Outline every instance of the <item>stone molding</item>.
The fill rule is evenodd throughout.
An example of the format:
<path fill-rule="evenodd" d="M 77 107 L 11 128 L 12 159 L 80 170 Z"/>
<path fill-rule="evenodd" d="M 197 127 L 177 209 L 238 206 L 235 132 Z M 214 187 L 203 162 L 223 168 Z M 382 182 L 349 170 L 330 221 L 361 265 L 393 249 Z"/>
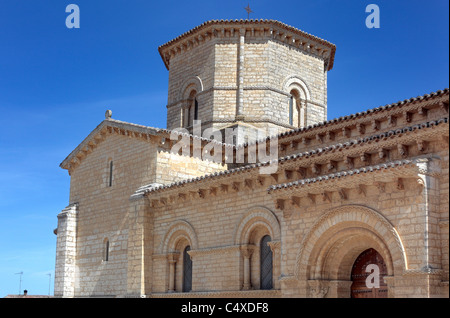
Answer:
<path fill-rule="evenodd" d="M 327 66 L 328 71 L 333 68 L 336 45 L 302 31 L 286 24 L 273 20 L 210 20 L 198 26 L 170 41 L 160 46 L 158 49 L 162 59 L 167 69 L 170 70 L 170 59 L 181 53 L 188 51 L 198 46 L 207 41 L 225 39 L 233 39 L 238 44 L 241 37 L 246 37 L 246 41 L 252 38 L 263 38 L 281 43 L 315 56 L 324 60 Z"/>
<path fill-rule="evenodd" d="M 197 291 L 185 293 L 178 292 L 170 293 L 154 293 L 146 297 L 155 298 L 277 298 L 281 297 L 281 290 L 237 290 L 235 291 Z"/>
<path fill-rule="evenodd" d="M 159 187 L 155 187 L 144 191 L 156 206 L 161 199 L 166 197 L 165 204 L 173 191 L 177 193 L 186 191 L 195 193 L 201 189 L 210 189 L 216 187 L 221 189 L 225 186 L 248 179 L 253 180 L 257 179 L 257 182 L 252 182 L 253 187 L 265 186 L 265 182 L 261 182 L 260 178 L 267 179 L 273 177 L 276 184 L 280 184 L 278 176 L 286 175 L 293 179 L 300 177 L 296 180 L 310 179 L 314 181 L 332 179 L 339 180 L 346 176 L 362 176 L 367 172 L 382 170 L 394 171 L 390 169 L 397 165 L 399 173 L 393 172 L 397 176 L 406 176 L 401 172 L 409 169 L 402 169 L 413 164 L 405 159 L 392 162 L 386 161 L 377 165 L 369 165 L 367 153 L 378 152 L 382 148 L 384 153 L 392 148 L 394 152 L 398 144 L 408 145 L 427 138 L 432 138 L 448 132 L 448 119 L 443 119 L 435 121 L 416 125 L 386 132 L 376 135 L 349 141 L 344 143 L 338 143 L 329 146 L 278 158 L 276 162 L 279 166 L 276 174 L 272 176 L 260 175 L 258 169 L 274 162 L 266 163 L 249 164 L 241 167 L 181 181 Z M 349 168 L 353 166 L 353 158 L 363 156 L 368 166 L 359 168 L 354 171 L 350 169 L 326 174 L 328 167 L 335 167 L 339 161 L 346 161 Z M 314 179 L 306 178 L 306 171 L 317 171 Z M 270 193 L 275 190 L 276 185 L 267 189 Z M 312 168 L 299 168 L 299 166 L 305 167 L 305 165 Z M 278 187 L 286 188 L 285 183 Z M 411 173 L 405 175 L 413 178 L 413 176 Z M 382 159 L 388 160 L 385 154 Z M 216 191 L 216 195 L 224 191 Z M 185 198 L 192 198 L 188 194 Z M 206 198 L 208 193 L 201 197 Z"/>
<path fill-rule="evenodd" d="M 279 221 L 276 216 L 272 211 L 265 207 L 261 206 L 257 206 L 249 209 L 241 218 L 237 224 L 233 236 L 235 245 L 244 245 L 249 243 L 249 236 L 251 232 L 256 226 L 261 225 L 267 228 L 273 241 L 277 241 L 281 239 L 281 227 Z"/>
<path fill-rule="evenodd" d="M 401 273 L 396 272 L 395 275 L 401 275 L 408 270 L 408 264 L 404 247 L 401 238 L 393 225 L 380 213 L 370 208 L 359 205 L 345 205 L 330 210 L 317 219 L 303 238 L 297 255 L 296 264 L 294 272 L 294 276 L 299 280 L 305 279 L 309 258 L 314 248 L 314 242 L 326 231 L 339 223 L 346 222 L 355 222 L 367 224 L 368 228 L 376 233 L 383 229 L 384 234 L 380 236 L 384 238 L 392 258 L 393 264 L 399 263 L 398 268 L 402 269 Z M 373 226 L 378 225 L 378 230 Z"/>
<path fill-rule="evenodd" d="M 174 244 L 180 239 L 186 239 L 190 244 L 192 250 L 198 249 L 198 242 L 197 235 L 192 225 L 188 222 L 184 220 L 178 220 L 171 223 L 168 228 L 158 248 L 160 254 L 166 254 L 174 251 Z"/>

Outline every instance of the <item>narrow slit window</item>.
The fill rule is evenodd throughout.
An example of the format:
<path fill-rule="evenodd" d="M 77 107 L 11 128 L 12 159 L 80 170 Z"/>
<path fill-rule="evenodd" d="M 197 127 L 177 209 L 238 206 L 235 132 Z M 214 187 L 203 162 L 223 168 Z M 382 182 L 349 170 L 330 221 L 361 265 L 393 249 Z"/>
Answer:
<path fill-rule="evenodd" d="M 291 95 L 289 102 L 289 123 L 292 127 L 293 123 L 293 118 L 294 96 Z"/>
<path fill-rule="evenodd" d="M 109 174 L 109 187 L 112 187 L 113 175 L 113 161 L 110 161 Z"/>
<path fill-rule="evenodd" d="M 110 244 L 108 239 L 106 239 L 104 243 L 104 260 L 105 262 L 109 261 L 109 250 Z"/>
<path fill-rule="evenodd" d="M 198 120 L 198 103 L 197 98 L 195 98 L 194 113 L 194 120 Z"/>

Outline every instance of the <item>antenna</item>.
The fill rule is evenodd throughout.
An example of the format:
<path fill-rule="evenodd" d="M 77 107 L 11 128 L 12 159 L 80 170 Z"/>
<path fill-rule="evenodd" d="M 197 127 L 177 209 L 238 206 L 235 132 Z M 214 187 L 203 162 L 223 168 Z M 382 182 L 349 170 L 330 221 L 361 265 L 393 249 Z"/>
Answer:
<path fill-rule="evenodd" d="M 49 290 L 48 294 L 50 297 L 51 285 L 51 273 L 46 274 L 49 276 Z"/>
<path fill-rule="evenodd" d="M 21 288 L 22 279 L 23 271 L 22 271 L 18 273 L 15 273 L 15 275 L 20 275 L 19 289 L 19 293 L 18 293 L 20 296 Z"/>

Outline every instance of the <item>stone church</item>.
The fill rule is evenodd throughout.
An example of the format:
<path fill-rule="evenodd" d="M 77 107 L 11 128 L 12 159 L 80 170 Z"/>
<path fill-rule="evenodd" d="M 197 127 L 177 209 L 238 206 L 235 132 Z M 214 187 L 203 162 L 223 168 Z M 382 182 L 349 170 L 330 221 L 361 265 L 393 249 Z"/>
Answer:
<path fill-rule="evenodd" d="M 108 110 L 104 119 L 60 164 L 70 174 L 70 198 L 68 206 L 58 214 L 55 286 L 56 297 L 253 297 L 343 298 L 400 297 L 449 297 L 449 261 L 449 90 L 445 89 L 327 121 L 327 73 L 333 68 L 336 45 L 278 21 L 268 20 L 211 20 L 158 47 L 169 76 L 166 130 L 116 120 Z"/>

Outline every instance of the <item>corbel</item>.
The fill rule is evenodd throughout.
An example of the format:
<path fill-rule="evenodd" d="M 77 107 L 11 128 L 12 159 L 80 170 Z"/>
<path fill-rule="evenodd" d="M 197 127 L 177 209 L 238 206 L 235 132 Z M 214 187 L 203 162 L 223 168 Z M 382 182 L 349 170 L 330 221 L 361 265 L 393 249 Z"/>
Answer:
<path fill-rule="evenodd" d="M 424 107 L 419 107 L 418 110 L 418 114 L 424 117 L 426 117 L 428 112 L 428 109 Z"/>
<path fill-rule="evenodd" d="M 338 191 L 339 197 L 340 195 L 341 200 L 346 200 L 348 199 L 347 190 L 342 188 L 341 187 Z"/>
<path fill-rule="evenodd" d="M 311 169 L 313 174 L 317 175 L 320 174 L 321 166 L 319 165 L 314 163 L 314 164 L 311 165 Z"/>
<path fill-rule="evenodd" d="M 271 177 L 275 180 L 273 181 L 278 182 L 278 173 L 274 173 L 272 175 L 271 173 Z"/>
<path fill-rule="evenodd" d="M 348 127 L 343 127 L 342 129 L 342 133 L 344 137 L 348 137 L 347 138 L 351 136 L 351 129 L 347 128 Z"/>
<path fill-rule="evenodd" d="M 305 179 L 307 174 L 307 169 L 305 168 L 299 167 L 301 168 L 299 168 L 296 170 L 300 179 Z"/>
<path fill-rule="evenodd" d="M 244 181 L 245 187 L 249 189 L 253 189 L 253 180 L 249 179 L 245 179 Z"/>
<path fill-rule="evenodd" d="M 157 200 L 151 200 L 151 203 L 150 204 L 152 208 L 158 207 L 159 203 L 159 201 Z"/>
<path fill-rule="evenodd" d="M 362 153 L 360 156 L 360 160 L 365 163 L 367 164 L 370 163 L 370 154 L 366 153 Z"/>
<path fill-rule="evenodd" d="M 384 193 L 385 191 L 385 187 L 387 185 L 383 182 L 376 182 L 375 185 L 379 191 L 380 193 Z"/>
<path fill-rule="evenodd" d="M 403 113 L 405 121 L 408 123 L 410 123 L 412 120 L 412 113 L 411 113 L 407 111 L 406 111 Z"/>
<path fill-rule="evenodd" d="M 421 139 L 418 139 L 417 142 L 417 147 L 420 152 L 424 152 L 426 150 L 427 146 L 427 142 Z"/>
<path fill-rule="evenodd" d="M 329 192 L 325 191 L 321 193 L 322 198 L 323 202 L 329 201 L 327 202 L 331 203 L 331 194 Z"/>
<path fill-rule="evenodd" d="M 263 176 L 258 176 L 257 179 L 257 181 L 260 186 L 264 186 L 265 182 L 265 179 L 267 179 Z"/>
<path fill-rule="evenodd" d="M 179 199 L 185 201 L 186 199 L 186 194 L 184 193 L 179 193 L 178 196 Z"/>
<path fill-rule="evenodd" d="M 292 196 L 290 200 L 290 204 L 293 206 L 300 207 L 300 198 L 295 196 Z"/>
<path fill-rule="evenodd" d="M 220 187 L 221 192 L 226 193 L 228 193 L 228 185 L 224 184 L 221 184 Z"/>
<path fill-rule="evenodd" d="M 160 200 L 159 200 L 162 205 L 165 206 L 168 204 L 167 198 L 163 197 L 164 198 L 160 198 Z"/>
<path fill-rule="evenodd" d="M 240 184 L 238 183 L 240 182 L 233 182 L 232 185 L 232 189 L 237 192 L 239 191 Z"/>
<path fill-rule="evenodd" d="M 371 125 L 373 130 L 378 130 L 380 129 L 380 125 L 379 121 L 375 120 L 372 120 L 372 125 Z"/>
<path fill-rule="evenodd" d="M 199 198 L 203 198 L 201 199 L 205 198 L 205 191 L 206 190 L 200 189 L 197 191 Z"/>
<path fill-rule="evenodd" d="M 360 134 L 364 134 L 365 132 L 365 125 L 360 123 L 357 123 L 356 128 L 358 133 Z"/>
<path fill-rule="evenodd" d="M 396 184 L 397 189 L 399 190 L 403 190 L 405 189 L 404 187 L 404 183 L 402 178 L 398 178 Z"/>
<path fill-rule="evenodd" d="M 417 194 L 419 195 L 422 194 L 423 190 L 425 187 L 425 183 L 423 179 L 419 177 L 416 180 L 416 185 L 417 183 L 418 190 Z"/>
<path fill-rule="evenodd" d="M 366 186 L 362 184 L 359 184 L 358 187 L 358 194 L 363 195 L 365 198 L 367 195 L 367 193 Z"/>
<path fill-rule="evenodd" d="M 330 171 L 337 167 L 337 162 L 332 160 L 328 160 L 327 164 L 327 168 L 329 172 Z"/>
<path fill-rule="evenodd" d="M 321 144 L 323 141 L 323 136 L 320 134 L 316 134 L 316 140 L 320 142 Z"/>
<path fill-rule="evenodd" d="M 275 208 L 281 210 L 285 209 L 284 208 L 284 201 L 286 200 L 282 199 L 277 199 L 275 204 Z"/>
<path fill-rule="evenodd" d="M 327 142 L 328 141 L 333 141 L 335 138 L 335 134 L 333 132 L 329 131 L 327 131 L 325 137 Z"/>
<path fill-rule="evenodd" d="M 344 159 L 344 163 L 347 167 L 347 169 L 353 169 L 354 167 L 354 165 L 353 158 L 349 157 L 350 156 L 345 156 Z"/>
<path fill-rule="evenodd" d="M 444 103 L 442 100 L 439 104 L 440 109 L 443 110 L 443 111 L 448 113 L 448 103 Z"/>
<path fill-rule="evenodd" d="M 178 196 L 172 195 L 173 196 L 169 196 L 169 204 L 174 204 L 176 201 Z"/>
<path fill-rule="evenodd" d="M 284 172 L 284 178 L 287 180 L 291 179 L 293 174 L 293 172 L 294 171 L 290 170 L 285 169 Z"/>
<path fill-rule="evenodd" d="M 211 187 L 209 190 L 209 194 L 213 196 L 216 196 L 217 194 L 217 188 L 215 187 Z"/>
<path fill-rule="evenodd" d="M 294 140 L 290 142 L 290 148 L 293 149 L 297 149 L 298 143 L 298 142 Z"/>
<path fill-rule="evenodd" d="M 397 147 L 398 152 L 401 157 L 407 157 L 408 155 L 408 151 L 407 146 L 402 144 L 398 144 Z"/>
<path fill-rule="evenodd" d="M 308 193 L 307 196 L 308 200 L 309 198 L 310 203 L 315 204 L 315 195 L 311 193 Z"/>
<path fill-rule="evenodd" d="M 189 194 L 192 199 L 197 199 L 201 196 L 200 195 L 199 191 L 190 191 Z"/>
<path fill-rule="evenodd" d="M 388 150 L 381 148 L 378 151 L 378 155 L 380 159 L 383 159 L 387 157 L 387 154 Z"/>
<path fill-rule="evenodd" d="M 392 126 L 391 127 L 396 125 L 396 117 L 393 115 L 389 115 L 388 118 L 388 126 Z"/>
<path fill-rule="evenodd" d="M 302 140 L 302 144 L 304 145 L 308 145 L 310 143 L 310 139 L 305 137 L 303 137 Z"/>

